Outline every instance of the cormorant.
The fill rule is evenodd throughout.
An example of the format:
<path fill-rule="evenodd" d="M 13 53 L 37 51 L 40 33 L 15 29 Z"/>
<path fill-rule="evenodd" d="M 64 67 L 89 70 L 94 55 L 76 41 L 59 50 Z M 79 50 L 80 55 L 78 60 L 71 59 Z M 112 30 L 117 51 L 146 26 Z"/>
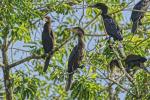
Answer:
<path fill-rule="evenodd" d="M 146 12 L 150 4 L 150 0 L 142 0 L 138 2 L 134 7 L 131 15 L 131 19 L 133 23 L 131 32 L 134 33 L 135 33 L 138 27 L 138 25 L 142 25 L 141 20 L 144 16 L 145 12 L 145 10 Z M 136 11 L 136 10 L 140 10 L 141 11 Z"/>
<path fill-rule="evenodd" d="M 115 59 L 111 60 L 111 62 L 109 64 L 108 69 L 110 73 L 110 75 L 109 73 L 110 78 L 114 78 L 115 80 L 119 78 L 117 77 L 120 77 L 122 73 L 121 70 L 121 68 L 117 59 Z"/>
<path fill-rule="evenodd" d="M 115 66 L 116 67 L 121 69 L 119 63 L 117 59 L 114 59 L 113 61 L 112 59 L 109 65 L 110 69 L 109 67 L 110 71 L 114 72 L 113 71 Z"/>
<path fill-rule="evenodd" d="M 149 73 L 147 69 L 144 67 L 143 63 L 147 61 L 147 59 L 146 58 L 139 55 L 138 55 L 130 54 L 132 55 L 128 55 L 125 60 L 126 68 L 127 66 L 126 70 L 127 72 L 131 72 L 129 71 L 134 68 L 136 66 L 140 68 L 141 68 Z"/>
<path fill-rule="evenodd" d="M 45 19 L 46 19 L 46 23 L 44 24 L 44 28 L 42 34 L 42 44 L 44 49 L 44 53 L 51 53 L 52 56 L 53 52 L 54 51 L 52 51 L 54 47 L 54 35 L 52 31 L 51 24 L 51 20 L 49 16 L 46 16 Z M 50 61 L 51 56 L 47 56 L 49 57 L 46 57 L 46 59 L 43 71 L 46 72 L 47 69 Z"/>
<path fill-rule="evenodd" d="M 92 6 L 89 6 L 89 7 L 101 9 L 102 12 L 101 15 L 103 19 L 104 23 L 105 29 L 108 35 L 111 35 L 109 36 L 113 37 L 114 40 L 117 40 L 122 41 L 123 39 L 122 34 L 121 36 L 121 31 L 119 27 L 112 17 L 107 14 L 108 10 L 108 7 L 103 3 L 98 3 Z"/>
<path fill-rule="evenodd" d="M 72 31 L 78 35 L 78 43 L 73 49 L 71 52 L 70 57 L 69 55 L 68 66 L 68 72 L 69 76 L 68 74 L 68 79 L 66 87 L 66 91 L 68 91 L 70 88 L 73 75 L 75 70 L 77 70 L 77 67 L 78 69 L 83 58 L 84 47 L 85 47 L 83 40 L 84 33 L 83 29 L 82 29 L 79 27 L 75 27 L 70 30 Z"/>

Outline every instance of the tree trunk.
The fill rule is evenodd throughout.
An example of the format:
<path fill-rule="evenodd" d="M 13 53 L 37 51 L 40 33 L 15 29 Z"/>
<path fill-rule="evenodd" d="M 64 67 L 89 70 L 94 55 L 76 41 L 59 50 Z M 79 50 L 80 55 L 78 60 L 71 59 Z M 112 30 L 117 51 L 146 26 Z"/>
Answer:
<path fill-rule="evenodd" d="M 10 81 L 9 76 L 9 69 L 6 68 L 8 67 L 3 67 L 3 71 L 4 81 L 5 90 L 6 96 L 6 100 L 12 100 L 12 93 Z"/>
<path fill-rule="evenodd" d="M 8 62 L 7 49 L 7 41 L 5 37 L 4 42 L 4 43 L 2 47 L 2 54 L 3 62 L 4 66 L 2 67 L 3 69 L 4 85 L 5 86 L 6 100 L 12 100 L 12 92 L 10 79 L 10 75 L 8 66 Z"/>
<path fill-rule="evenodd" d="M 112 85 L 114 83 L 110 82 L 108 83 L 109 89 L 108 90 L 109 96 L 109 100 L 114 100 L 114 95 Z"/>

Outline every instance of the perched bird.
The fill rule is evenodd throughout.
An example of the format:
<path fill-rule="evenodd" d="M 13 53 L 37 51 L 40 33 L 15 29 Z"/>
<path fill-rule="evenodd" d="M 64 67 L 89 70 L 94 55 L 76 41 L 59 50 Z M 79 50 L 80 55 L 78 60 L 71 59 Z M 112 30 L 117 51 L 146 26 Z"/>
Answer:
<path fill-rule="evenodd" d="M 46 16 L 45 19 L 46 19 L 46 23 L 44 24 L 44 28 L 42 34 L 42 44 L 44 49 L 44 53 L 51 53 L 52 56 L 53 52 L 52 51 L 54 47 L 54 35 L 51 28 L 51 20 L 49 16 Z M 47 69 L 50 61 L 51 56 L 47 56 L 49 57 L 46 57 L 46 59 L 43 71 L 46 72 Z"/>
<path fill-rule="evenodd" d="M 71 31 L 78 35 L 78 43 L 73 49 L 71 52 L 70 57 L 69 55 L 68 66 L 68 78 L 66 86 L 66 91 L 68 91 L 70 89 L 71 83 L 75 69 L 76 71 L 78 67 L 79 68 L 81 62 L 83 58 L 84 47 L 85 47 L 83 40 L 84 32 L 80 27 L 75 27 L 71 29 Z"/>
<path fill-rule="evenodd" d="M 127 66 L 126 70 L 127 72 L 131 72 L 129 71 L 134 68 L 136 66 L 148 72 L 149 73 L 147 69 L 145 68 L 143 64 L 145 64 L 143 63 L 147 61 L 147 59 L 146 58 L 139 55 L 130 54 L 132 55 L 128 55 L 125 60 L 126 68 Z"/>
<path fill-rule="evenodd" d="M 115 79 L 115 80 L 119 78 L 117 77 L 120 77 L 122 73 L 121 70 L 121 68 L 117 59 L 113 59 L 115 60 L 111 60 L 111 62 L 110 62 L 108 67 L 109 73 L 110 71 L 109 77 Z"/>
<path fill-rule="evenodd" d="M 113 72 L 113 71 L 115 67 L 120 68 L 120 67 L 119 63 L 117 59 L 113 59 L 115 60 L 111 60 L 111 62 L 109 64 L 109 70 Z"/>
<path fill-rule="evenodd" d="M 138 2 L 133 8 L 132 14 L 131 15 L 131 19 L 133 23 L 131 32 L 134 33 L 135 33 L 138 27 L 138 25 L 142 25 L 141 20 L 144 16 L 145 12 L 145 10 L 146 12 L 150 4 L 150 0 L 142 0 Z M 141 11 L 138 11 L 139 10 Z"/>
<path fill-rule="evenodd" d="M 121 34 L 121 30 L 117 24 L 112 17 L 107 14 L 108 12 L 108 7 L 103 3 L 98 3 L 96 4 L 88 7 L 90 7 L 100 9 L 101 9 L 102 12 L 101 15 L 103 19 L 105 28 L 106 31 L 109 36 L 113 37 L 114 40 L 118 40 L 119 41 L 123 40 L 123 38 Z"/>

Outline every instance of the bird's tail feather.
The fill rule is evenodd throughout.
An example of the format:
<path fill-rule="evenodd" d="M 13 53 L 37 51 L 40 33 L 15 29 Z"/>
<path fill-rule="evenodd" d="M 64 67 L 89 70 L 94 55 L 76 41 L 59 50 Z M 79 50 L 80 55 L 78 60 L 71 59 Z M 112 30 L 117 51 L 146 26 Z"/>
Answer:
<path fill-rule="evenodd" d="M 134 33 L 135 33 L 138 27 L 138 22 L 134 22 L 132 26 L 132 28 L 131 32 Z"/>
<path fill-rule="evenodd" d="M 47 71 L 50 60 L 51 57 L 49 55 L 46 59 L 44 67 L 43 72 L 46 72 Z"/>
<path fill-rule="evenodd" d="M 68 91 L 70 89 L 72 81 L 73 74 L 70 74 L 68 78 L 68 80 L 66 86 L 66 91 Z"/>

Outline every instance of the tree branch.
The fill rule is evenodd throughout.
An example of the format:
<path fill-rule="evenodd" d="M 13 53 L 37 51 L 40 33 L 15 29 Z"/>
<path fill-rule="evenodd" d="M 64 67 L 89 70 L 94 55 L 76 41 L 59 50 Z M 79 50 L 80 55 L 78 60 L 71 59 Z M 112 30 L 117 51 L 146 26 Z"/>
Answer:
<path fill-rule="evenodd" d="M 8 49 L 8 45 L 7 42 L 8 42 L 6 37 L 8 36 L 5 37 L 3 38 L 4 42 L 2 45 L 2 50 L 1 48 L 3 61 L 4 66 L 2 67 L 3 71 L 4 80 L 4 84 L 6 96 L 6 100 L 12 100 L 12 89 L 10 81 L 10 75 L 9 71 L 10 71 L 8 67 L 8 54 L 7 56 L 8 52 L 7 54 Z"/>
<path fill-rule="evenodd" d="M 12 68 L 16 66 L 31 60 L 32 59 L 40 59 L 46 55 L 37 56 L 39 55 L 32 55 L 30 56 L 29 56 L 21 60 L 16 62 L 9 65 L 7 66 L 10 68 Z"/>
<path fill-rule="evenodd" d="M 79 20 L 79 27 L 80 25 L 80 24 L 84 16 L 84 2 L 86 1 L 83 0 L 83 3 L 82 14 L 81 18 Z"/>
<path fill-rule="evenodd" d="M 128 92 L 134 96 L 136 95 L 132 93 L 128 90 L 128 89 L 124 87 L 119 83 L 112 79 L 108 78 L 105 78 L 111 81 L 117 85 L 122 89 L 127 92 Z"/>
<path fill-rule="evenodd" d="M 150 37 L 147 38 L 141 41 L 133 47 L 133 50 L 144 42 L 150 39 Z"/>
<path fill-rule="evenodd" d="M 27 57 L 23 59 L 9 65 L 7 66 L 10 68 L 12 68 L 16 66 L 31 60 L 34 59 L 40 59 L 45 57 L 47 55 L 45 54 L 41 55 L 37 55 L 33 54 L 33 55 Z M 56 51 L 60 51 L 58 50 L 63 47 L 67 42 L 71 40 L 74 36 L 71 37 L 65 41 L 59 46 L 54 49 L 53 52 L 54 54 Z M 51 54 L 51 53 L 50 52 L 50 54 Z"/>
<path fill-rule="evenodd" d="M 9 48 L 7 49 L 12 49 L 18 51 L 26 52 L 30 52 L 30 51 L 17 48 Z"/>
<path fill-rule="evenodd" d="M 93 36 L 97 37 L 106 36 L 106 34 L 85 34 L 85 36 Z"/>
<path fill-rule="evenodd" d="M 0 63 L 0 67 L 3 67 L 4 65 Z"/>
<path fill-rule="evenodd" d="M 134 84 L 133 80 L 134 82 L 134 80 L 126 71 L 123 66 L 119 55 L 117 51 L 112 47 L 113 52 L 114 52 L 118 59 L 119 67 L 120 65 L 121 69 L 128 78 L 130 82 L 132 82 Z"/>

